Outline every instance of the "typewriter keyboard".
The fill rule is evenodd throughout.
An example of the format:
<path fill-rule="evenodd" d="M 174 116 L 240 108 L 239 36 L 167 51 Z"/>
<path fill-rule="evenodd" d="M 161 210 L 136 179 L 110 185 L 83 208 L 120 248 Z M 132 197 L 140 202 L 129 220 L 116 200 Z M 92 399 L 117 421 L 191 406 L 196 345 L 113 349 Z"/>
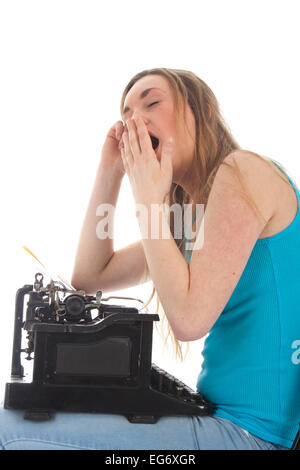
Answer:
<path fill-rule="evenodd" d="M 163 393 L 166 393 L 174 396 L 177 398 L 181 399 L 185 402 L 196 403 L 194 404 L 206 406 L 208 403 L 204 397 L 200 392 L 196 392 L 181 381 L 179 380 L 156 365 L 152 363 L 151 376 L 151 387 Z"/>

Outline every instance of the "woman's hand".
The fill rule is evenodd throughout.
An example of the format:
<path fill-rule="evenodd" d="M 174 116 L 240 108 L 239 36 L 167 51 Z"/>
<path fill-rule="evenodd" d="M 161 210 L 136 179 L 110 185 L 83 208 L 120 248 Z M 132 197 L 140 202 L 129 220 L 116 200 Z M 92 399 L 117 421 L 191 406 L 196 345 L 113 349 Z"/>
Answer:
<path fill-rule="evenodd" d="M 162 147 L 161 161 L 159 162 L 152 146 L 152 142 L 145 124 L 141 118 L 129 119 L 127 123 L 128 132 L 125 128 L 122 138 L 124 146 L 121 150 L 121 156 L 125 170 L 128 175 L 136 203 L 148 205 L 152 203 L 162 204 L 166 195 L 169 191 L 171 186 L 173 173 L 172 159 L 173 141 L 171 137 Z"/>
<path fill-rule="evenodd" d="M 110 168 L 114 168 L 119 175 L 124 175 L 125 171 L 122 160 L 121 156 L 120 147 L 123 145 L 122 140 L 122 135 L 124 131 L 124 126 L 122 121 L 117 121 L 109 130 L 107 134 L 106 139 L 103 146 L 101 156 L 101 161 L 103 165 Z"/>

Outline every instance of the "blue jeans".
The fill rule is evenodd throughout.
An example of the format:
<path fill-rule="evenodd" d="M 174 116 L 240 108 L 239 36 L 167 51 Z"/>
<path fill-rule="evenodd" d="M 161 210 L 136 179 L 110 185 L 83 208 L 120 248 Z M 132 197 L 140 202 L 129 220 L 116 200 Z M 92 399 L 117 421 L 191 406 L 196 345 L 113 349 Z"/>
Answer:
<path fill-rule="evenodd" d="M 50 421 L 36 422 L 24 420 L 24 412 L 16 410 L 5 410 L 2 405 L 0 409 L 0 449 L 7 450 L 101 450 L 226 450 L 275 450 L 283 447 L 274 445 L 242 430 L 239 426 L 226 419 L 215 417 L 200 417 L 172 416 L 160 418 L 156 424 L 133 424 L 121 415 L 56 412 Z"/>

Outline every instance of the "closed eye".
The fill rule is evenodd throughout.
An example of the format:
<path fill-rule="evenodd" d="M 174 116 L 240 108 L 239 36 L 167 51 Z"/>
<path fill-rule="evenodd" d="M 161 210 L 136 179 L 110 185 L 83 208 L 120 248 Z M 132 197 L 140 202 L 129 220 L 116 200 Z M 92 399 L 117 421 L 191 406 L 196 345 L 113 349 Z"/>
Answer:
<path fill-rule="evenodd" d="M 150 107 L 160 102 L 154 102 L 148 105 L 148 107 Z"/>

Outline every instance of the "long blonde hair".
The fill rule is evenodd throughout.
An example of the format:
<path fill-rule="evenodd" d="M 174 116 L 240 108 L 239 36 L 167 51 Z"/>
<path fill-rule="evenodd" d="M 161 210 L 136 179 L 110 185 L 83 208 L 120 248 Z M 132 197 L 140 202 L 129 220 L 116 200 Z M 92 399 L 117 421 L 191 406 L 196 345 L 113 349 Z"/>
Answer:
<path fill-rule="evenodd" d="M 225 164 L 235 171 L 242 188 L 241 193 L 261 217 L 265 220 L 246 187 L 240 170 L 237 164 L 233 159 L 233 166 L 223 160 L 231 153 L 241 148 L 233 136 L 221 113 L 218 101 L 209 86 L 195 74 L 190 71 L 166 68 L 156 68 L 145 70 L 135 75 L 128 83 L 123 92 L 120 105 L 121 113 L 123 109 L 126 96 L 135 83 L 140 79 L 148 75 L 161 75 L 167 79 L 173 94 L 177 124 L 180 118 L 180 103 L 186 109 L 185 104 L 189 105 L 194 115 L 196 134 L 195 141 L 194 158 L 197 164 L 199 185 L 196 189 L 196 195 L 194 202 L 178 183 L 172 183 L 170 190 L 165 201 L 170 207 L 174 204 L 179 204 L 183 211 L 184 204 L 198 203 L 206 205 L 215 175 L 221 165 Z M 165 338 L 165 345 L 170 335 L 176 357 L 183 361 L 182 344 L 175 337 L 167 321 L 167 334 Z M 145 306 L 150 304 L 156 292 L 157 299 L 156 314 L 161 308 L 163 321 L 165 317 L 154 283 L 152 293 Z M 174 238 L 181 253 L 186 257 L 184 237 L 180 238 Z M 250 152 L 254 156 L 264 160 L 268 164 L 273 165 L 269 158 Z M 170 231 L 174 236 L 174 222 L 171 212 L 170 217 Z M 145 272 L 149 269 L 146 264 Z M 184 122 L 186 123 L 185 113 Z"/>

